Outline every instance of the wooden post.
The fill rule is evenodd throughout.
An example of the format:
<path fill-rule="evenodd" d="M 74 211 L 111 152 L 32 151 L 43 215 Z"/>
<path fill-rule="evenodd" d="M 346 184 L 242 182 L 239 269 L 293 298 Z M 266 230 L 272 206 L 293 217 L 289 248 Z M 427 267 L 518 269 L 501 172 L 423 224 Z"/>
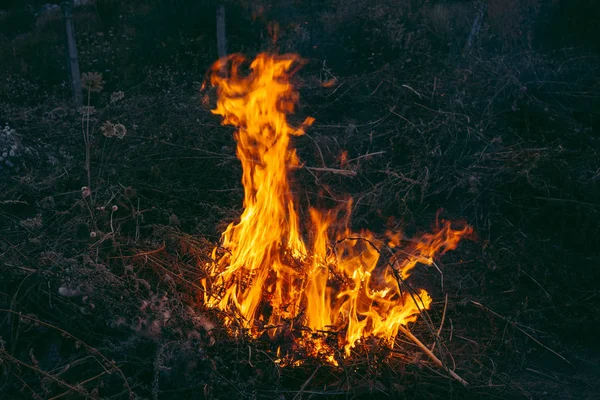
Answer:
<path fill-rule="evenodd" d="M 217 5 L 216 16 L 217 38 L 217 43 L 218 57 L 221 59 L 227 55 L 226 40 L 225 17 L 225 9 L 224 4 Z"/>
<path fill-rule="evenodd" d="M 69 0 L 61 2 L 61 7 L 65 20 L 65 26 L 67 45 L 67 57 L 72 89 L 73 97 L 76 107 L 81 108 L 83 105 L 83 101 L 81 83 L 81 76 L 79 67 L 79 63 L 74 30 L 72 14 L 73 0 Z"/>
<path fill-rule="evenodd" d="M 479 33 L 485 13 L 487 9 L 487 3 L 483 2 L 480 6 L 478 14 L 477 14 L 473 23 L 472 28 L 465 46 L 465 51 L 471 48 Z"/>

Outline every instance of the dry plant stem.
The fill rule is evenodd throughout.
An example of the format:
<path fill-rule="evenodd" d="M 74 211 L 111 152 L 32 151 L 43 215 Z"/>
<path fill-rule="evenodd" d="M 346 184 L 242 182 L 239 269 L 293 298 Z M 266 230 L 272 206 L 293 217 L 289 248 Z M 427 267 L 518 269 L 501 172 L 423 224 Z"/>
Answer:
<path fill-rule="evenodd" d="M 340 175 L 348 176 L 352 176 L 352 177 L 356 176 L 356 171 L 338 169 L 330 168 L 308 167 L 304 167 L 308 170 L 318 172 L 328 172 Z"/>
<path fill-rule="evenodd" d="M 163 243 L 159 249 L 153 250 L 145 252 L 138 253 L 131 255 L 124 255 L 114 258 L 121 259 L 132 258 L 144 256 L 147 256 L 159 253 L 165 250 L 167 246 Z"/>
<path fill-rule="evenodd" d="M 322 165 L 324 166 L 322 167 L 326 167 L 326 165 L 322 151 L 316 140 L 314 139 L 309 135 L 305 133 L 305 136 L 312 140 L 314 143 L 319 153 Z"/>
<path fill-rule="evenodd" d="M 4 312 L 12 314 L 17 316 L 21 318 L 26 318 L 34 322 L 52 329 L 55 329 L 66 337 L 78 342 L 93 354 L 101 358 L 106 364 L 110 366 L 110 370 L 117 371 L 122 378 L 124 383 L 124 385 L 129 394 L 129 398 L 133 398 L 133 393 L 127 379 L 122 371 L 115 365 L 114 361 L 109 360 L 109 359 L 96 349 L 87 344 L 83 341 L 66 331 L 58 327 L 40 320 L 9 309 L 0 309 L 0 312 Z M 106 371 L 110 373 L 106 366 L 99 362 L 99 363 Z"/>
<path fill-rule="evenodd" d="M 95 376 L 78 383 L 77 386 L 81 386 L 94 380 L 95 380 L 108 373 L 107 371 L 103 371 Z M 67 391 L 54 397 L 47 399 L 50 400 L 56 400 L 69 394 L 70 392 L 71 391 Z"/>
<path fill-rule="evenodd" d="M 336 197 L 330 190 L 327 185 L 322 185 L 325 190 L 330 196 L 330 198 L 336 201 L 338 201 Z M 320 181 L 318 177 L 314 174 L 310 168 L 305 168 L 315 179 L 316 181 L 320 183 Z"/>
<path fill-rule="evenodd" d="M 87 398 L 92 396 L 83 389 L 69 384 L 53 375 L 46 372 L 34 366 L 28 364 L 16 358 L 9 354 L 4 351 L 0 351 L 1 356 L 12 362 L 23 367 L 30 369 L 40 374 L 62 386 L 66 387 L 72 391 L 77 393 Z"/>
<path fill-rule="evenodd" d="M 430 350 L 433 351 L 434 348 L 436 344 L 440 339 L 440 335 L 445 321 L 447 308 L 448 302 L 448 295 L 446 292 L 444 307 L 441 320 L 440 325 L 436 333 L 436 342 L 432 345 Z"/>
<path fill-rule="evenodd" d="M 91 194 L 91 189 L 90 191 L 90 204 L 86 199 L 87 198 L 83 196 L 83 199 L 82 199 L 84 203 L 85 204 L 90 216 L 90 220 L 91 222 L 94 226 L 94 230 L 97 231 L 98 231 L 92 210 L 93 209 L 89 206 L 92 201 Z"/>
<path fill-rule="evenodd" d="M 149 262 L 165 271 L 165 273 L 169 273 L 173 272 L 167 267 L 171 267 L 170 266 L 166 266 L 162 264 L 158 261 L 152 258 L 149 259 L 146 259 L 146 262 L 150 261 Z M 179 280 L 189 285 L 195 289 L 200 291 L 201 292 L 205 292 L 205 289 L 197 284 L 182 277 L 178 277 Z M 118 257 L 115 258 L 121 258 L 132 257 L 130 256 L 122 256 Z"/>
<path fill-rule="evenodd" d="M 254 368 L 256 367 L 252 364 L 251 359 L 251 347 L 252 346 L 248 345 L 248 364 L 253 368 Z"/>
<path fill-rule="evenodd" d="M 414 93 L 420 98 L 424 97 L 421 94 L 411 87 L 408 85 L 404 84 L 401 86 L 410 90 Z"/>
<path fill-rule="evenodd" d="M 519 327 L 517 322 L 512 321 L 505 317 L 497 313 L 485 306 L 480 303 L 471 300 L 470 302 L 476 306 L 482 309 L 503 320 L 512 326 L 525 335 L 537 344 L 543 348 L 549 351 L 570 365 L 572 365 L 570 361 L 569 361 L 563 356 L 545 345 L 528 333 Z"/>
<path fill-rule="evenodd" d="M 434 77 L 433 88 L 432 93 L 430 99 L 430 104 L 433 103 L 434 98 L 437 88 L 437 77 L 438 76 Z"/>
<path fill-rule="evenodd" d="M 91 94 L 91 90 L 88 86 L 88 95 L 86 113 L 85 120 L 86 118 L 86 127 L 83 133 L 84 137 L 85 149 L 85 167 L 87 175 L 88 187 L 91 194 L 91 184 L 90 161 L 90 153 L 91 141 L 89 129 L 90 121 L 90 106 Z"/>
<path fill-rule="evenodd" d="M 311 375 L 303 384 L 298 392 L 294 397 L 293 400 L 299 399 L 302 398 L 302 397 L 307 386 L 314 377 L 320 368 L 320 364 L 314 371 Z"/>
<path fill-rule="evenodd" d="M 37 400 L 43 400 L 24 380 L 17 374 L 16 374 L 9 368 L 8 367 L 8 371 L 18 380 L 23 384 L 23 388 L 25 388 L 29 389 L 32 393 L 32 397 Z M 70 390 L 69 392 L 66 393 L 70 393 Z"/>
<path fill-rule="evenodd" d="M 369 96 L 373 96 L 376 93 L 383 83 L 383 81 L 380 81 L 380 82 L 373 92 L 370 93 Z M 337 78 L 336 79 L 337 81 Z"/>
<path fill-rule="evenodd" d="M 367 158 L 372 157 L 378 155 L 382 155 L 386 153 L 386 151 L 377 151 L 379 152 L 368 153 L 348 160 L 348 163 L 359 160 L 363 158 Z"/>
<path fill-rule="evenodd" d="M 440 360 L 417 338 L 411 333 L 408 329 L 401 325 L 399 325 L 399 330 L 403 333 L 419 347 L 435 364 L 444 369 L 448 372 L 451 377 L 461 383 L 463 386 L 467 386 L 469 382 L 467 382 L 452 370 L 451 370 Z"/>
<path fill-rule="evenodd" d="M 111 233 L 115 234 L 114 233 L 113 218 L 114 212 L 115 211 L 111 211 L 110 219 L 110 223 Z"/>

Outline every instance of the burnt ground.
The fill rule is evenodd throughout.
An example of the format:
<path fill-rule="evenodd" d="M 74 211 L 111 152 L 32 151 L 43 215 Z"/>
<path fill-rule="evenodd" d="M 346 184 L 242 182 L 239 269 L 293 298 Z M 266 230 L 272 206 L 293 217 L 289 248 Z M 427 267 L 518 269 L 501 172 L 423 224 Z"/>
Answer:
<path fill-rule="evenodd" d="M 296 9 L 295 19 L 329 23 L 325 28 L 303 31 L 285 19 L 281 24 L 279 51 L 299 51 L 308 61 L 294 79 L 302 98 L 292 122 L 313 116 L 316 124 L 294 143 L 305 166 L 293 173 L 294 189 L 302 203 L 330 207 L 351 195 L 354 200 L 353 227 L 383 234 L 388 226 L 400 227 L 411 236 L 430 230 L 439 216 L 473 225 L 476 237 L 436 260 L 444 278 L 433 268 L 418 267 L 413 283 L 428 290 L 435 301 L 429 314 L 438 336 L 421 319 L 411 329 L 427 346 L 435 343 L 438 356 L 470 384 L 464 388 L 400 334 L 393 349 L 368 339 L 337 367 L 309 358 L 298 368 L 275 363 L 274 341 L 225 334 L 218 314 L 201 306 L 198 282 L 204 264 L 224 227 L 240 214 L 243 193 L 232 128 L 220 126 L 219 118 L 209 112 L 215 100 L 212 91 L 206 104 L 198 89 L 215 55 L 212 15 L 188 21 L 180 13 L 197 11 L 192 5 L 177 11 L 164 4 L 141 1 L 120 9 L 117 18 L 100 5 L 76 9 L 76 25 L 83 72 L 103 72 L 103 86 L 89 96 L 90 111 L 73 108 L 65 78 L 61 15 L 52 15 L 21 32 L 3 32 L 0 50 L 5 59 L 0 86 L 0 145 L 4 164 L 0 172 L 0 393 L 2 398 L 174 398 L 460 398 L 596 399 L 600 350 L 597 339 L 599 302 L 600 176 L 600 60 L 595 49 L 580 43 L 560 43 L 560 47 L 512 37 L 497 26 L 503 19 L 489 11 L 475 46 L 464 50 L 465 27 L 449 25 L 455 10 L 429 10 L 396 16 L 403 26 L 389 24 L 390 9 L 349 16 L 337 9 L 318 12 Z M 269 44 L 267 22 L 255 19 L 242 2 L 228 11 L 230 50 L 252 55 L 278 46 Z M 104 122 L 121 123 L 127 131 L 122 139 L 102 135 Z M 321 168 L 355 171 L 355 176 L 324 172 Z M 366 29 L 375 19 L 380 29 Z M 335 78 L 333 87 L 321 84 Z"/>

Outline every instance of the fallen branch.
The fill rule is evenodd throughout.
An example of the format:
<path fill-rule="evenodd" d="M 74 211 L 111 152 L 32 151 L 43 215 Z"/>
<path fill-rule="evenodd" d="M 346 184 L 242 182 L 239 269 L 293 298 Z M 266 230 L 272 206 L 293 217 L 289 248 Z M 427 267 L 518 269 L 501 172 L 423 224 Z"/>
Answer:
<path fill-rule="evenodd" d="M 304 167 L 308 170 L 318 172 L 328 172 L 340 175 L 348 176 L 352 176 L 352 177 L 356 176 L 356 171 L 338 169 L 330 168 L 308 167 Z"/>
<path fill-rule="evenodd" d="M 403 333 L 419 347 L 433 362 L 441 368 L 445 369 L 451 377 L 459 382 L 464 386 L 468 386 L 468 382 L 462 378 L 452 370 L 447 367 L 440 359 L 436 357 L 434 353 L 427 348 L 422 342 L 411 333 L 408 329 L 401 325 L 399 325 L 399 330 Z"/>

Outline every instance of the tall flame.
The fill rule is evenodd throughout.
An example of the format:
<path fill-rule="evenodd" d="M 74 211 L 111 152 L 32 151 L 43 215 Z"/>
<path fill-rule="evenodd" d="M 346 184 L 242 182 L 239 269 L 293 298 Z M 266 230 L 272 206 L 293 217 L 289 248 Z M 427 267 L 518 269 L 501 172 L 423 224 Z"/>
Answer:
<path fill-rule="evenodd" d="M 223 116 L 223 124 L 236 126 L 237 155 L 243 167 L 244 210 L 238 222 L 230 224 L 222 235 L 223 256 L 217 256 L 217 248 L 213 252 L 213 262 L 208 265 L 208 277 L 203 280 L 205 305 L 227 311 L 226 325 L 238 324 L 258 335 L 260 327 L 270 327 L 273 334 L 282 325 L 299 324 L 313 331 L 331 331 L 340 332 L 346 356 L 358 340 L 371 335 L 388 339 L 396 338 L 399 326 L 414 322 L 421 311 L 430 307 L 431 299 L 425 289 L 412 293 L 400 287 L 417 263 L 431 265 L 435 255 L 455 248 L 462 237 L 472 232 L 469 226 L 455 231 L 447 222 L 435 233 L 426 235 L 414 246 L 400 250 L 401 233 L 390 232 L 387 246 L 367 230 L 355 235 L 348 229 L 351 201 L 346 208 L 325 212 L 309 209 L 310 221 L 300 221 L 290 183 L 290 172 L 300 166 L 300 160 L 289 142 L 293 136 L 300 136 L 314 120 L 309 116 L 298 129 L 287 123 L 287 115 L 293 112 L 299 94 L 289 81 L 302 60 L 294 54 L 277 56 L 262 53 L 251 63 L 248 74 L 241 72 L 246 60 L 242 55 L 233 55 L 214 63 L 209 82 L 217 88 L 218 100 L 213 113 Z M 298 342 L 318 351 L 328 353 L 322 343 L 308 335 Z M 389 257 L 382 257 L 380 252 L 385 246 L 389 251 Z"/>

